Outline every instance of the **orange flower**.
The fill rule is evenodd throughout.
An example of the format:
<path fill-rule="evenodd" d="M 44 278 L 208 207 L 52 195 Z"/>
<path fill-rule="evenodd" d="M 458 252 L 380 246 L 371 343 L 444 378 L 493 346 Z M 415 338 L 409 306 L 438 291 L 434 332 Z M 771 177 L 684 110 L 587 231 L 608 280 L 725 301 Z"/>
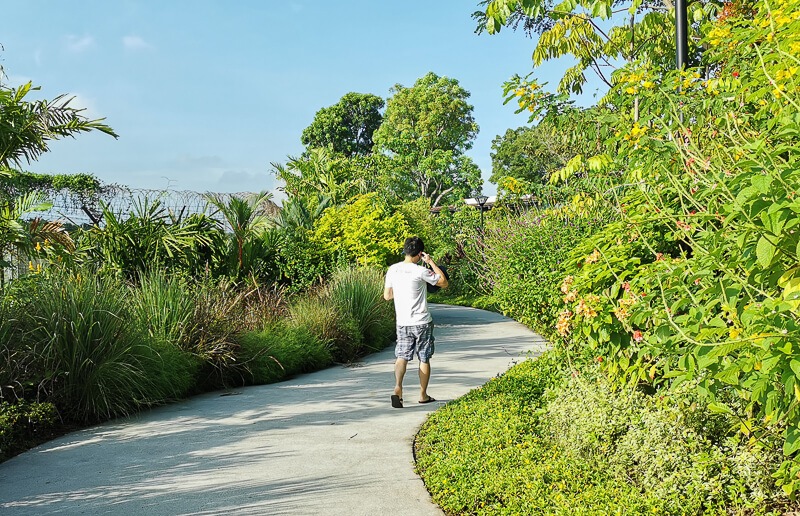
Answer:
<path fill-rule="evenodd" d="M 570 324 L 571 318 L 573 314 L 568 310 L 563 310 L 559 315 L 556 327 L 558 333 L 562 336 L 567 336 L 570 331 Z"/>

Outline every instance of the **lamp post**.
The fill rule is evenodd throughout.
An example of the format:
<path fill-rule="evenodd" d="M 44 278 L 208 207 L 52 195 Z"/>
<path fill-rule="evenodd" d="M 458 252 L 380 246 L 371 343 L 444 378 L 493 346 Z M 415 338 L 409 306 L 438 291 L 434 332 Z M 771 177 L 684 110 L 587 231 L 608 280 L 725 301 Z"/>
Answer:
<path fill-rule="evenodd" d="M 688 64 L 688 27 L 687 4 L 687 0 L 676 0 L 675 8 L 676 28 L 676 66 L 678 70 L 684 69 Z"/>
<path fill-rule="evenodd" d="M 482 195 L 478 196 L 476 196 L 475 199 L 478 204 L 480 208 L 481 220 L 481 232 L 483 232 L 484 222 L 484 206 L 486 203 L 489 197 Z"/>
<path fill-rule="evenodd" d="M 675 36 L 676 58 L 676 68 L 680 71 L 684 70 L 688 65 L 688 41 L 687 0 L 676 0 L 675 9 L 675 19 L 676 27 Z M 684 119 L 683 109 L 679 113 L 680 122 L 683 123 Z"/>

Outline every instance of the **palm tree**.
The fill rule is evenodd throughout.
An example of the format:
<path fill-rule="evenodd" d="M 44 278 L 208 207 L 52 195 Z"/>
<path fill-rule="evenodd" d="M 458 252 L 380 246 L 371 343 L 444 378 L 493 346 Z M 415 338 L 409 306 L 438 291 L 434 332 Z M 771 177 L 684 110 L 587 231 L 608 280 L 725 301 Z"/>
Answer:
<path fill-rule="evenodd" d="M 272 218 L 273 223 L 285 234 L 293 234 L 302 229 L 309 230 L 313 228 L 313 223 L 320 218 L 323 212 L 329 207 L 333 205 L 332 197 L 319 195 L 315 206 L 313 210 L 309 209 L 309 204 L 304 198 L 296 197 L 284 201 L 281 211 Z"/>
<path fill-rule="evenodd" d="M 238 270 L 242 270 L 244 265 L 243 260 L 243 252 L 245 243 L 248 239 L 258 235 L 271 226 L 272 222 L 268 217 L 260 212 L 261 205 L 272 197 L 271 193 L 264 191 L 251 195 L 245 198 L 209 193 L 203 196 L 207 201 L 217 209 L 216 213 L 220 213 L 231 229 L 236 246 Z"/>
<path fill-rule="evenodd" d="M 39 156 L 49 150 L 48 142 L 68 136 L 74 137 L 78 133 L 97 130 L 117 138 L 117 134 L 100 120 L 89 120 L 81 114 L 84 110 L 68 106 L 73 98 L 68 98 L 63 94 L 51 101 L 43 100 L 31 102 L 23 100 L 30 90 L 39 90 L 30 83 L 15 89 L 10 89 L 0 86 L 0 162 L 0 166 L 21 165 L 23 159 L 29 163 L 36 160 Z"/>

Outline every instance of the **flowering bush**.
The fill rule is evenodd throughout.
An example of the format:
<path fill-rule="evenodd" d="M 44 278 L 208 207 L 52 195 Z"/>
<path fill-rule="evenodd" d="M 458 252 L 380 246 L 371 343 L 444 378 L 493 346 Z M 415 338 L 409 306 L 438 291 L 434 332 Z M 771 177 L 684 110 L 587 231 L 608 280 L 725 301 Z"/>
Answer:
<path fill-rule="evenodd" d="M 470 243 L 467 255 L 485 286 L 489 290 L 494 301 L 504 313 L 546 334 L 552 334 L 552 328 L 559 310 L 558 285 L 564 274 L 571 249 L 583 239 L 602 228 L 608 214 L 601 205 L 585 205 L 578 208 L 565 207 L 536 210 L 520 215 L 511 211 L 499 209 L 494 212 L 482 237 Z"/>
<path fill-rule="evenodd" d="M 735 413 L 719 394 L 731 388 L 747 403 L 739 416 L 738 434 L 753 445 L 763 445 L 780 434 L 785 460 L 775 475 L 788 494 L 800 489 L 800 462 L 795 457 L 800 448 L 800 321 L 800 204 L 796 198 L 800 183 L 800 90 L 795 74 L 800 58 L 800 2 L 758 3 L 754 13 L 721 17 L 709 32 L 709 60 L 717 72 L 707 80 L 693 70 L 661 75 L 646 70 L 621 77 L 618 95 L 610 97 L 621 111 L 617 123 L 618 162 L 627 164 L 630 179 L 644 179 L 644 183 L 620 198 L 619 220 L 575 251 L 573 266 L 562 277 L 563 296 L 557 330 L 577 346 L 587 343 L 596 353 L 607 357 L 607 369 L 632 382 L 674 388 L 689 382 L 709 400 L 708 411 Z M 638 120 L 633 115 L 634 96 L 648 89 L 651 94 L 638 96 Z"/>

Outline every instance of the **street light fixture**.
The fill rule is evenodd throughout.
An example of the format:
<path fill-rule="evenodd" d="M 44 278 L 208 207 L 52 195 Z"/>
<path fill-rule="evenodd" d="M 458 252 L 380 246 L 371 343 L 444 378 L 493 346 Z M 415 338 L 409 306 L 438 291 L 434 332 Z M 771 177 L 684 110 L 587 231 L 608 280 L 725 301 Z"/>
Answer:
<path fill-rule="evenodd" d="M 484 223 L 484 206 L 486 203 L 489 197 L 482 195 L 475 197 L 475 200 L 478 204 L 480 208 L 481 220 L 481 231 L 483 231 Z"/>

